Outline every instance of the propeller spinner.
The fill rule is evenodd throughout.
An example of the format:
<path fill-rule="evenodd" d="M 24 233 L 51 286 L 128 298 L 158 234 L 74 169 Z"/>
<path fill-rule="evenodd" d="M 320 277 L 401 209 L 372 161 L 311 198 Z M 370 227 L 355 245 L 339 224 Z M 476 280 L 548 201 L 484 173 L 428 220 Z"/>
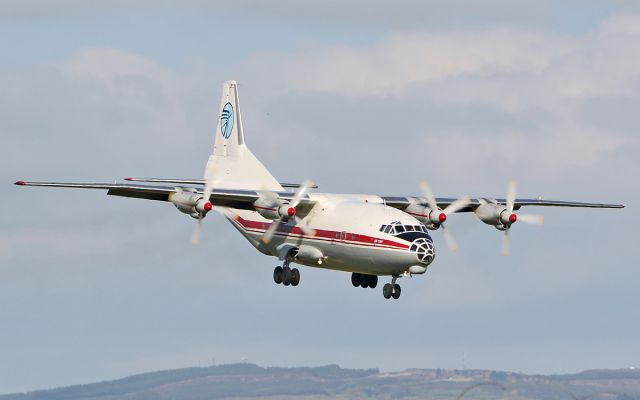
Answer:
<path fill-rule="evenodd" d="M 420 184 L 421 191 L 427 202 L 428 208 L 423 209 L 421 215 L 424 216 L 420 219 L 427 219 L 429 222 L 428 227 L 431 229 L 435 229 L 442 228 L 444 238 L 450 251 L 456 251 L 458 247 L 450 231 L 444 227 L 444 223 L 447 219 L 449 215 L 458 211 L 469 205 L 470 201 L 470 196 L 464 196 L 456 200 L 443 209 L 439 208 L 432 191 L 430 187 L 426 181 L 422 181 Z"/>
<path fill-rule="evenodd" d="M 191 239 L 193 245 L 198 245 L 200 242 L 201 229 L 202 221 L 206 215 L 213 207 L 212 202 L 211 204 L 210 199 L 213 189 L 213 175 L 212 171 L 208 170 L 205 174 L 205 184 L 203 192 L 202 204 L 201 209 L 202 210 L 198 209 L 199 213 L 194 231 L 192 235 L 192 241 Z"/>
<path fill-rule="evenodd" d="M 494 226 L 498 229 L 504 231 L 501 254 L 505 256 L 509 254 L 510 241 L 508 232 L 513 224 L 518 221 L 526 223 L 539 225 L 544 223 L 544 217 L 539 215 L 522 214 L 518 215 L 514 211 L 517 188 L 517 181 L 513 179 L 508 182 L 505 201 L 505 205 L 498 204 L 497 201 L 489 201 L 480 199 L 481 205 L 475 211 L 475 213 L 481 221 Z"/>
<path fill-rule="evenodd" d="M 295 226 L 299 227 L 306 235 L 314 236 L 315 231 L 304 224 L 301 223 L 301 218 L 296 215 L 296 208 L 299 204 L 308 190 L 315 186 L 313 181 L 307 179 L 304 183 L 297 188 L 292 199 L 289 203 L 283 203 L 276 194 L 272 192 L 264 192 L 264 194 L 273 198 L 274 202 L 279 202 L 278 212 L 281 217 L 275 220 L 270 226 L 260 240 L 267 245 L 270 242 L 281 223 L 286 222 L 290 219 L 294 219 Z"/>

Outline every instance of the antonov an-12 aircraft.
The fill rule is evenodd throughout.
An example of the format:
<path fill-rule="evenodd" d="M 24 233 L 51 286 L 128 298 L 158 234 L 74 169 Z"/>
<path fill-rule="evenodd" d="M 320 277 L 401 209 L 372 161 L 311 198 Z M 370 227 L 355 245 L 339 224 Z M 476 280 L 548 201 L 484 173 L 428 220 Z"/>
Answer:
<path fill-rule="evenodd" d="M 508 251 L 508 232 L 516 221 L 540 224 L 544 220 L 539 216 L 515 214 L 522 206 L 544 206 L 610 208 L 623 208 L 623 205 L 516 198 L 516 181 L 509 182 L 505 199 L 463 197 L 458 199 L 434 197 L 426 181 L 421 184 L 422 197 L 314 193 L 315 186 L 310 180 L 300 184 L 279 183 L 246 146 L 236 81 L 224 82 L 213 151 L 206 165 L 203 179 L 125 178 L 126 183 L 66 183 L 17 181 L 16 185 L 96 189 L 104 189 L 111 195 L 170 202 L 180 211 L 197 220 L 193 241 L 199 243 L 200 224 L 210 210 L 219 210 L 255 248 L 266 255 L 277 257 L 282 265 L 274 268 L 273 279 L 278 284 L 298 286 L 301 274 L 292 264 L 350 272 L 353 287 L 376 288 L 379 275 L 392 277 L 382 290 L 384 297 L 398 299 L 402 290 L 396 281 L 399 277 L 425 273 L 437 256 L 430 230 L 443 229 L 445 241 L 453 251 L 457 246 L 443 224 L 451 213 L 472 212 L 483 222 L 504 232 L 503 253 Z"/>

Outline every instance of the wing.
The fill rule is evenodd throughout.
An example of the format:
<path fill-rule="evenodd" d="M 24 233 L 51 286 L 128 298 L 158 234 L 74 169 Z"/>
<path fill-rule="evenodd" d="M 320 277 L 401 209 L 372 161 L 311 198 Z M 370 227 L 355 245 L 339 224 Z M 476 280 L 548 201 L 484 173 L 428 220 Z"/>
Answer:
<path fill-rule="evenodd" d="M 167 186 L 132 184 L 110 183 L 79 183 L 45 182 L 18 181 L 14 184 L 22 186 L 32 186 L 89 189 L 107 190 L 108 195 L 170 202 L 172 194 L 186 189 L 194 193 L 202 194 L 204 189 L 180 185 L 176 186 Z M 211 203 L 215 206 L 239 209 L 254 209 L 253 203 L 261 196 L 257 191 L 238 189 L 217 189 L 212 191 L 210 198 Z M 311 208 L 314 203 L 306 193 L 300 203 L 301 209 L 301 214 L 306 214 L 304 211 Z M 277 192 L 279 198 L 290 201 L 293 197 L 293 193 L 287 192 Z"/>
<path fill-rule="evenodd" d="M 517 210 L 524 206 L 568 207 L 591 208 L 624 208 L 625 206 L 621 204 L 581 202 L 554 200 L 532 199 L 515 199 L 514 205 L 514 209 Z M 427 206 L 427 199 L 419 197 L 403 197 L 383 196 L 382 199 L 388 205 L 402 210 L 406 209 L 409 205 L 416 204 Z M 472 198 L 469 203 L 469 206 L 462 208 L 456 212 L 472 212 L 483 203 L 492 202 L 500 204 L 506 204 L 506 199 Z M 455 201 L 457 199 L 451 198 L 436 198 L 437 206 L 443 209 Z"/>

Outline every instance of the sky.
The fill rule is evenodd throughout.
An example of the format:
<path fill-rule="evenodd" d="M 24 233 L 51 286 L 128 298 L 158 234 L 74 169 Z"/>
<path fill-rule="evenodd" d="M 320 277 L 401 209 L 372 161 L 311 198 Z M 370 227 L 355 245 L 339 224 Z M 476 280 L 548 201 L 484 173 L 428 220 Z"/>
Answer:
<path fill-rule="evenodd" d="M 596 368 L 623 368 L 640 365 L 639 250 L 637 243 L 640 155 L 640 6 L 634 1 L 424 1 L 256 1 L 108 2 L 7 0 L 0 2 L 0 199 L 0 394 L 111 379 L 152 370 L 248 361 L 265 366 L 338 365 L 389 370 L 412 368 L 480 368 L 540 373 L 564 373 Z M 400 279 L 403 294 L 399 301 L 384 301 L 380 290 L 353 289 L 348 273 L 302 267 L 301 285 L 292 289 L 273 284 L 272 272 L 278 261 L 259 254 L 220 216 L 211 214 L 204 222 L 201 246 L 189 243 L 195 221 L 166 203 L 107 197 L 104 192 L 16 187 L 16 179 L 111 182 L 126 176 L 200 178 L 212 147 L 222 81 L 239 80 L 246 140 L 253 152 L 280 181 L 316 180 L 322 192 L 417 195 L 419 181 L 428 179 L 437 196 L 503 197 L 509 178 L 518 178 L 520 197 L 624 203 L 625 210 L 525 209 L 546 216 L 544 227 L 516 224 L 511 232 L 511 256 L 500 257 L 501 233 L 466 214 L 452 216 L 447 224 L 461 246 L 457 253 L 447 252 L 440 232 L 433 232 L 438 256 L 425 275 Z"/>

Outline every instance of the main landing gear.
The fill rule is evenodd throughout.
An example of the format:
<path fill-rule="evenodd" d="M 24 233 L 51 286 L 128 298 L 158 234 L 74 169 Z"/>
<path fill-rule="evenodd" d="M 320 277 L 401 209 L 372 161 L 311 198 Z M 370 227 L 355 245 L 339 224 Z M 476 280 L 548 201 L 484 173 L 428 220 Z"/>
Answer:
<path fill-rule="evenodd" d="M 300 271 L 296 268 L 291 269 L 286 263 L 283 267 L 277 266 L 274 270 L 273 276 L 275 284 L 282 284 L 285 286 L 297 286 L 300 281 Z"/>
<path fill-rule="evenodd" d="M 385 299 L 389 299 L 389 298 L 393 297 L 393 299 L 397 299 L 399 298 L 401 293 L 401 286 L 395 283 L 398 277 L 399 276 L 393 276 L 392 281 L 391 283 L 388 283 L 383 286 L 383 295 Z"/>
<path fill-rule="evenodd" d="M 370 275 L 357 273 L 352 273 L 351 280 L 353 287 L 372 288 L 376 288 L 378 281 L 378 276 L 374 275 Z M 388 283 L 383 286 L 383 294 L 384 298 L 389 299 L 391 298 L 396 299 L 400 298 L 401 290 L 400 285 L 396 284 L 396 280 L 401 276 L 396 275 L 392 277 L 392 282 Z"/>
<path fill-rule="evenodd" d="M 356 273 L 352 273 L 351 280 L 353 287 L 372 288 L 376 288 L 378 281 L 378 276 L 374 275 L 369 275 Z"/>

